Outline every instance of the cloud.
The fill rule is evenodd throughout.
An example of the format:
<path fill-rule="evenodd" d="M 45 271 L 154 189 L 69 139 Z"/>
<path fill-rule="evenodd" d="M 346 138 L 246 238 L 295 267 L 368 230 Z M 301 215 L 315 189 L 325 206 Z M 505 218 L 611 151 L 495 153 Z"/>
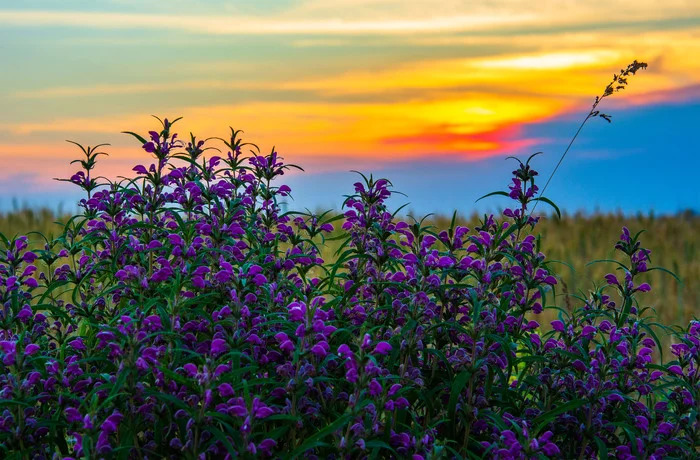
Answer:
<path fill-rule="evenodd" d="M 614 64 L 620 60 L 620 53 L 612 50 L 594 50 L 582 51 L 577 51 L 539 54 L 533 55 L 521 55 L 504 58 L 491 58 L 480 60 L 472 65 L 478 68 L 508 70 L 511 69 L 540 70 L 567 69 L 581 67 L 588 67 Z"/>
<path fill-rule="evenodd" d="M 625 50 L 613 52 L 597 49 L 575 49 L 554 53 L 528 53 L 490 58 L 461 58 L 417 60 L 373 71 L 355 70 L 328 76 L 315 77 L 280 83 L 280 89 L 307 90 L 331 96 L 358 94 L 375 94 L 404 89 L 415 89 L 417 98 L 427 89 L 490 88 L 492 92 L 501 94 L 516 93 L 554 97 L 559 95 L 570 97 L 596 94 L 601 91 L 611 76 L 611 70 L 618 66 L 625 66 L 634 59 L 634 53 Z M 544 67 L 531 67 L 539 62 L 546 63 Z"/>
<path fill-rule="evenodd" d="M 432 2 L 385 0 L 378 1 L 358 0 L 315 0 L 291 3 L 280 9 L 270 4 L 265 8 L 244 8 L 233 6 L 222 9 L 227 12 L 221 15 L 222 5 L 215 8 L 205 5 L 195 10 L 186 3 L 157 2 L 146 11 L 169 11 L 169 13 L 144 14 L 122 6 L 120 11 L 69 11 L 8 9 L 0 10 L 0 20 L 4 25 L 37 27 L 50 26 L 109 29 L 167 30 L 205 35 L 325 35 L 329 36 L 366 34 L 405 35 L 470 31 L 502 31 L 512 28 L 558 27 L 562 29 L 576 25 L 591 25 L 615 21 L 620 23 L 646 20 L 661 21 L 671 18 L 691 18 L 700 16 L 700 6 L 695 2 L 680 0 L 665 0 L 663 8 L 658 8 L 658 0 L 592 0 L 574 3 L 563 9 L 560 0 L 540 0 L 536 3 L 511 0 L 442 0 L 438 9 Z"/>
<path fill-rule="evenodd" d="M 540 27 L 565 29 L 574 25 L 586 24 L 597 26 L 611 22 L 619 23 L 648 20 L 658 22 L 670 18 L 697 18 L 700 14 L 700 4 L 692 0 L 666 0 L 660 8 L 658 0 L 594 0 L 561 2 L 561 0 L 539 0 L 535 2 L 519 0 L 442 0 L 438 3 L 416 0 L 302 0 L 294 7 L 286 11 L 288 17 L 303 18 L 326 18 L 352 15 L 355 20 L 389 19 L 402 20 L 408 18 L 429 18 L 441 15 L 448 17 L 457 17 L 464 15 L 479 17 L 498 16 L 520 18 L 511 25 L 527 28 Z M 501 33 L 504 27 L 497 27 L 497 33 Z"/>
<path fill-rule="evenodd" d="M 511 24 L 517 24 L 536 20 L 536 16 L 529 14 L 501 15 L 493 14 L 445 16 L 433 16 L 424 18 L 359 20 L 349 20 L 338 18 L 303 19 L 265 18 L 234 16 L 201 16 L 184 15 L 73 11 L 72 12 L 39 10 L 0 10 L 0 21 L 7 25 L 40 27 L 41 26 L 59 26 L 104 29 L 137 29 L 185 31 L 191 33 L 207 35 L 315 35 L 392 34 L 409 34 L 442 31 L 476 30 Z"/>
<path fill-rule="evenodd" d="M 11 96 L 22 99 L 36 99 L 106 95 L 157 93 L 187 90 L 215 90 L 220 89 L 233 90 L 237 89 L 244 90 L 270 89 L 270 85 L 258 82 L 207 80 L 202 81 L 162 82 L 158 83 L 108 84 L 101 84 L 89 86 L 69 86 L 53 87 L 12 93 Z"/>

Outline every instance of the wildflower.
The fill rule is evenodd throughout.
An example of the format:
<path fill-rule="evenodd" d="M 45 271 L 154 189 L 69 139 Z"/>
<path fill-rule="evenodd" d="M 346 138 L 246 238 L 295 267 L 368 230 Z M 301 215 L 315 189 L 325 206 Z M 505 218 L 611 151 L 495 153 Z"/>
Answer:
<path fill-rule="evenodd" d="M 213 339 L 211 345 L 211 349 L 210 351 L 213 356 L 216 356 L 220 354 L 224 353 L 228 350 L 228 346 L 225 340 L 221 339 Z"/>
<path fill-rule="evenodd" d="M 40 350 L 40 346 L 36 344 L 32 343 L 28 345 L 27 345 L 24 350 L 24 355 L 26 356 L 30 356 L 35 354 Z"/>
<path fill-rule="evenodd" d="M 385 355 L 392 349 L 391 345 L 387 342 L 382 341 L 382 342 L 377 343 L 377 344 L 372 354 L 376 354 Z"/>

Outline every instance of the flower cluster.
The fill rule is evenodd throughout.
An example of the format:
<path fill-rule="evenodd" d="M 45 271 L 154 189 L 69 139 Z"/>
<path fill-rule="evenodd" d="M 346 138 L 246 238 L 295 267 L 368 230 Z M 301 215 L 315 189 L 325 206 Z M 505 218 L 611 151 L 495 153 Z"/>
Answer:
<path fill-rule="evenodd" d="M 692 457 L 700 445 L 699 402 L 700 323 L 694 321 L 671 348 L 676 360 L 658 365 L 659 340 L 636 297 L 651 288 L 636 278 L 651 270 L 650 254 L 626 228 L 616 246 L 630 262 L 615 262 L 623 274 L 613 275 L 577 309 L 542 327 L 537 320 L 558 281 L 532 233 L 538 221 L 526 212 L 538 194 L 530 161 L 518 164 L 508 196 L 518 203 L 501 217 L 487 215 L 475 230 L 454 224 L 438 233 L 420 221 L 402 221 L 386 207 L 392 185 L 388 180 L 362 176 L 339 216 L 281 212 L 280 199 L 291 194 L 290 187 L 273 183 L 289 169 L 276 152 L 246 156 L 236 130 L 224 141 L 227 153 L 205 159 L 206 141 L 180 142 L 167 119 L 147 138 L 131 133 L 157 162 L 133 167 L 137 178 L 99 184 L 90 175 L 96 152 L 88 147 L 82 171 L 71 179 L 89 195 L 80 203 L 84 212 L 66 223 L 62 235 L 33 251 L 26 236 L 0 240 L 0 456 L 29 455 L 33 458 L 233 458 L 244 457 L 371 458 L 463 458 L 469 455 L 502 459 L 549 458 L 641 458 Z M 323 261 L 320 246 L 333 231 L 340 244 L 333 263 Z"/>

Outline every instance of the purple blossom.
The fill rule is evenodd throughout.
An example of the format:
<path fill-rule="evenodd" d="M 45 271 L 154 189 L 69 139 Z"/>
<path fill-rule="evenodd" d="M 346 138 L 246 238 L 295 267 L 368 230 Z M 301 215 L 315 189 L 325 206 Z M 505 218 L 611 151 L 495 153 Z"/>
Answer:
<path fill-rule="evenodd" d="M 80 337 L 68 342 L 68 345 L 76 350 L 80 351 L 84 351 L 87 349 L 81 337 Z"/>
<path fill-rule="evenodd" d="M 560 332 L 564 332 L 565 328 L 565 326 L 563 322 L 559 320 L 556 320 L 551 322 L 551 325 L 554 330 Z"/>
<path fill-rule="evenodd" d="M 310 351 L 316 356 L 320 358 L 324 358 L 328 353 L 329 349 L 329 347 L 326 341 L 322 341 L 313 346 Z"/>
<path fill-rule="evenodd" d="M 32 343 L 32 344 L 27 345 L 24 350 L 24 355 L 27 356 L 31 356 L 35 354 L 40 350 L 40 346 L 36 344 Z"/>
<path fill-rule="evenodd" d="M 672 365 L 667 368 L 668 372 L 669 372 L 676 375 L 683 375 L 683 369 L 678 365 Z"/>
<path fill-rule="evenodd" d="M 213 356 L 216 356 L 225 352 L 228 351 L 228 346 L 225 340 L 221 339 L 216 339 L 212 340 L 210 352 Z"/>
<path fill-rule="evenodd" d="M 378 343 L 377 344 L 372 353 L 375 354 L 385 355 L 389 353 L 392 349 L 392 347 L 388 342 L 382 341 Z"/>

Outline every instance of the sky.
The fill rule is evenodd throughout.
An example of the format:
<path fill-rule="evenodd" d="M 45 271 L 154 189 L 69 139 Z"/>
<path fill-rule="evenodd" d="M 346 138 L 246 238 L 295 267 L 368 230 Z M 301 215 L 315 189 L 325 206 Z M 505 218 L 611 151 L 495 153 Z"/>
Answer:
<path fill-rule="evenodd" d="M 540 0 L 536 2 L 509 0 L 253 0 L 17 0 L 0 8 L 0 163 L 0 210 L 12 209 L 14 204 L 73 210 L 83 194 L 73 185 L 52 180 L 78 171 L 70 162 L 82 153 L 66 139 L 86 145 L 110 143 L 95 171 L 105 177 L 133 176 L 132 167 L 153 160 L 125 130 L 143 133 L 160 127 L 156 119 L 183 117 L 173 128 L 183 138 L 227 137 L 232 127 L 267 154 L 273 147 L 287 161 L 305 169 L 280 178 L 294 190 L 287 209 L 337 210 L 359 177 L 353 170 L 389 179 L 399 193 L 389 204 L 415 214 L 486 212 L 511 204 L 500 196 L 476 202 L 479 197 L 496 190 L 506 190 L 515 163 L 508 155 L 524 159 L 536 151 L 544 152 L 533 161 L 543 186 L 595 100 L 618 71 L 636 59 L 650 65 L 630 78 L 628 88 L 603 100 L 598 109 L 613 116 L 610 124 L 601 118 L 588 120 L 544 194 L 568 212 L 672 213 L 687 209 L 700 211 L 700 144 L 696 133 L 700 132 L 700 3 L 695 0 Z"/>

